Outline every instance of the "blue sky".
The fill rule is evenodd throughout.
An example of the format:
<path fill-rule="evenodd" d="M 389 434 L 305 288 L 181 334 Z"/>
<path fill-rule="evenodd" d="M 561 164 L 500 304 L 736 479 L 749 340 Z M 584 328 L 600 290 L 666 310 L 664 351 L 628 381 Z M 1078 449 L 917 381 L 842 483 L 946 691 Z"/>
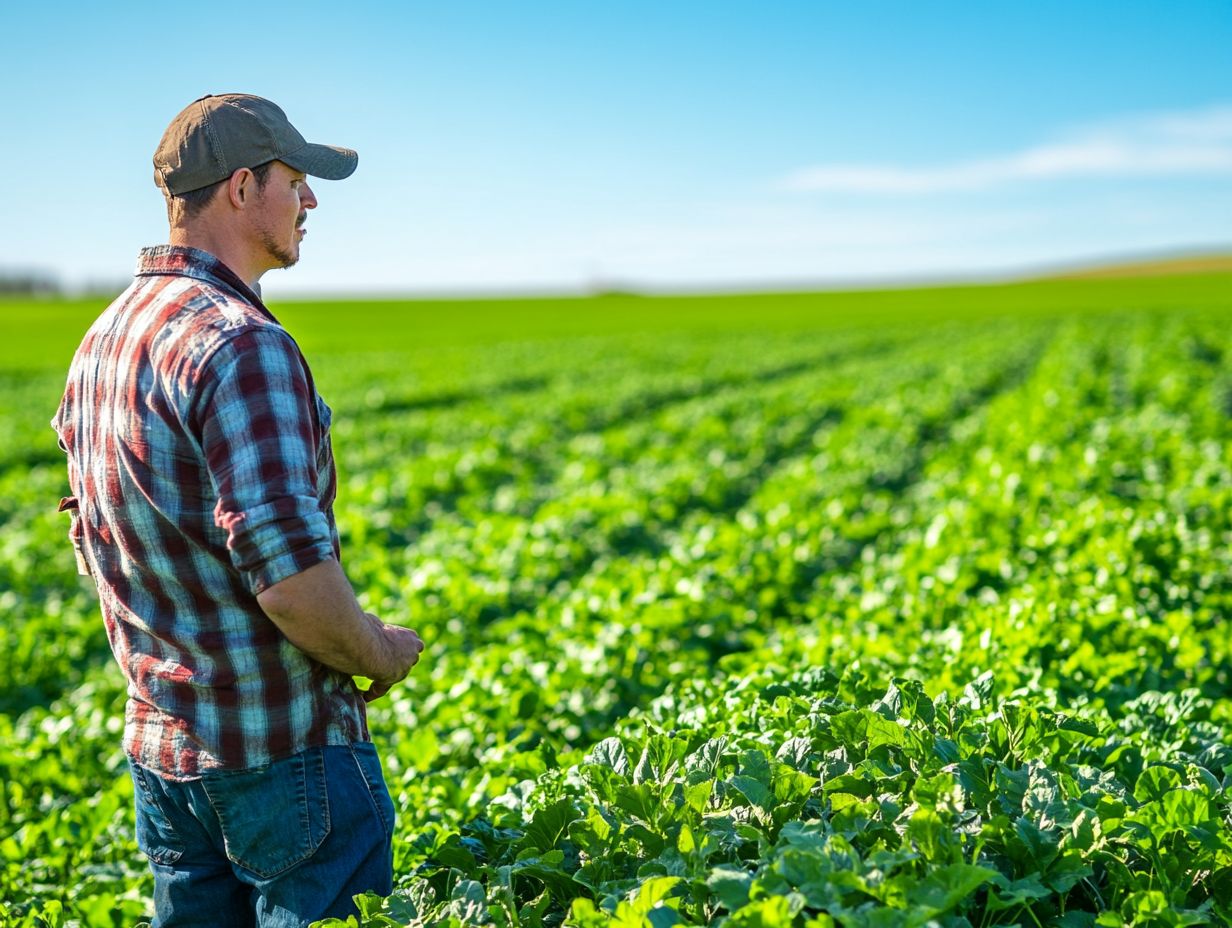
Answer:
<path fill-rule="evenodd" d="M 124 280 L 140 246 L 165 240 L 165 213 L 149 167 L 154 146 L 172 115 L 203 92 L 245 91 L 274 98 L 308 139 L 358 149 L 360 168 L 347 182 L 320 182 L 300 265 L 265 276 L 267 294 L 565 290 L 605 286 L 708 289 L 890 277 L 989 273 L 1071 260 L 1232 242 L 1232 2 L 943 3 L 867 2 L 384 3 L 255 5 L 223 1 L 200 5 L 64 3 L 0 7 L 6 89 L 0 100 L 1 268 L 44 268 L 74 285 Z"/>

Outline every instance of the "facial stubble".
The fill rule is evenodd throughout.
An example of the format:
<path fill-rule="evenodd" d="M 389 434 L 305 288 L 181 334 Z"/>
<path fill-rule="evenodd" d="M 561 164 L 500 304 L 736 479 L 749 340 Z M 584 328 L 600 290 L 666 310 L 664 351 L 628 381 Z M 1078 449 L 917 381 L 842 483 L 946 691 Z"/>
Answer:
<path fill-rule="evenodd" d="M 260 241 L 267 252 L 277 263 L 279 268 L 286 269 L 297 263 L 299 255 L 293 252 L 287 247 L 280 244 L 268 229 L 262 229 L 260 236 Z M 298 217 L 295 227 L 297 232 L 306 219 L 306 213 Z"/>

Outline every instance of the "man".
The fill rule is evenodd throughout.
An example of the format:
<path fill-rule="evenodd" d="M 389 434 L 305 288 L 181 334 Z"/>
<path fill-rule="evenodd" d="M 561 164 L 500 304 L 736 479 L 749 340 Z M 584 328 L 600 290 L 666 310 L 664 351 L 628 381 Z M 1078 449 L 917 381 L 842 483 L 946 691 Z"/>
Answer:
<path fill-rule="evenodd" d="M 260 300 L 258 280 L 265 271 L 297 263 L 307 211 L 318 205 L 305 175 L 342 180 L 357 167 L 354 151 L 307 143 L 275 104 L 253 95 L 229 94 L 199 98 L 172 120 L 154 156 L 155 179 L 167 199 L 170 244 L 142 250 L 134 282 L 92 325 L 76 354 L 53 426 L 67 455 L 72 496 L 63 500 L 80 568 L 96 582 L 111 647 L 129 683 L 124 739 L 135 787 L 138 844 L 149 858 L 155 884 L 155 926 L 289 926 L 354 912 L 353 894 L 391 891 L 394 811 L 366 725 L 365 702 L 385 694 L 417 661 L 424 644 L 413 630 L 385 624 L 361 609 L 341 567 L 332 507 L 337 483 L 329 436 L 331 415 L 296 344 Z M 374 681 L 361 692 L 352 675 Z"/>

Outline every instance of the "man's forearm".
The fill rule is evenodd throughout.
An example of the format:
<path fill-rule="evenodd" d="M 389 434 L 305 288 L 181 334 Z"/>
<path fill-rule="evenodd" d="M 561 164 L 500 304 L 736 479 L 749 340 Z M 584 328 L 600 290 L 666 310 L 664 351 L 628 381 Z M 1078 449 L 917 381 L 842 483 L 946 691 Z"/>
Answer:
<path fill-rule="evenodd" d="M 311 657 L 338 671 L 368 677 L 379 683 L 390 684 L 402 679 L 414 661 L 407 662 L 406 654 L 391 640 L 383 623 L 363 611 L 340 565 L 331 558 L 269 587 L 257 596 L 258 603 L 266 614 L 291 642 Z"/>

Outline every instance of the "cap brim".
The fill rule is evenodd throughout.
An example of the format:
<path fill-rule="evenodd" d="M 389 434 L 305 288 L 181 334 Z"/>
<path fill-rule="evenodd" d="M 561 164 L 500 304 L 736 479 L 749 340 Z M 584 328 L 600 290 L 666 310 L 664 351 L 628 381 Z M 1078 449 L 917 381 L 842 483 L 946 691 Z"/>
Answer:
<path fill-rule="evenodd" d="M 279 159 L 291 167 L 311 176 L 332 180 L 339 180 L 347 178 L 355 171 L 359 158 L 355 151 L 344 148 L 308 143 L 296 151 L 282 155 Z"/>

